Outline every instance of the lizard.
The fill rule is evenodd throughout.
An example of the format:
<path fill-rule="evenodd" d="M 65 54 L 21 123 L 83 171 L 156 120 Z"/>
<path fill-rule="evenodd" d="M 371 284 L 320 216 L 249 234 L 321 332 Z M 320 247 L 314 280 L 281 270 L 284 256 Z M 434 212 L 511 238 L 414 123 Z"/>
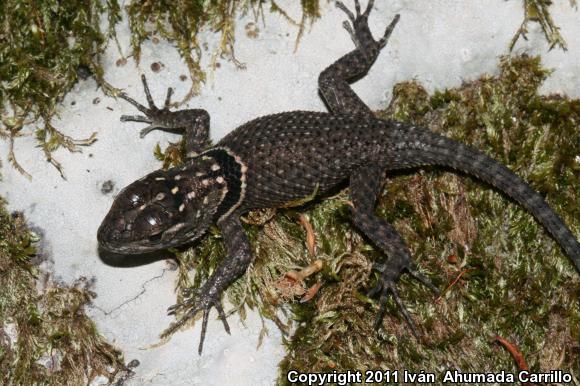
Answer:
<path fill-rule="evenodd" d="M 169 110 L 173 88 L 168 89 L 164 107 L 156 108 L 144 75 L 142 80 L 148 108 L 123 93 L 118 94 L 145 115 L 122 116 L 120 120 L 148 123 L 141 131 L 141 138 L 156 129 L 182 133 L 187 157 L 183 165 L 153 172 L 127 186 L 117 196 L 97 232 L 98 243 L 103 250 L 123 254 L 140 254 L 189 244 L 202 237 L 210 226 L 217 225 L 221 232 L 226 254 L 207 281 L 196 291 L 189 291 L 182 302 L 169 308 L 170 315 L 183 310 L 183 315 L 162 334 L 166 337 L 201 312 L 202 324 L 198 353 L 202 352 L 210 309 L 216 309 L 226 331 L 230 331 L 221 302 L 222 292 L 246 272 L 252 261 L 251 246 L 239 217 L 254 209 L 280 208 L 311 196 L 313 191 L 322 194 L 348 182 L 353 224 L 387 256 L 386 261 L 372 265 L 380 274 L 368 297 L 378 296 L 379 309 L 374 322 L 375 330 L 380 327 L 390 295 L 413 333 L 417 337 L 417 330 L 399 295 L 396 284 L 401 275 L 407 273 L 435 292 L 440 292 L 412 261 L 410 250 L 393 225 L 374 214 L 374 207 L 386 172 L 425 166 L 441 166 L 482 180 L 524 207 L 548 231 L 580 272 L 580 244 L 561 218 L 532 187 L 505 166 L 472 147 L 412 124 L 378 118 L 350 87 L 350 83 L 364 77 L 386 44 L 401 16 L 396 15 L 379 40 L 375 40 L 368 26 L 368 18 L 375 0 L 369 0 L 363 13 L 359 1 L 354 0 L 355 13 L 338 0 L 336 4 L 349 18 L 342 23 L 356 47 L 322 71 L 318 79 L 318 88 L 330 112 L 292 111 L 259 117 L 238 127 L 212 146 L 209 140 L 210 115 L 204 109 Z"/>

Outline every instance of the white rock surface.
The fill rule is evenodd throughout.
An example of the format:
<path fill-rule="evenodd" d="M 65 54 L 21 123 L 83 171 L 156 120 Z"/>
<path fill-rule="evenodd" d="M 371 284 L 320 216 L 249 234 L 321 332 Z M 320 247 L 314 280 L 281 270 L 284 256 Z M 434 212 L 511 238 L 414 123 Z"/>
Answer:
<path fill-rule="evenodd" d="M 176 140 L 176 136 L 155 132 L 140 141 L 138 134 L 141 124 L 119 122 L 120 115 L 137 113 L 129 104 L 104 96 L 92 79 L 78 83 L 62 104 L 54 125 L 73 137 L 86 137 L 93 131 L 98 132 L 98 141 L 80 154 L 59 151 L 54 155 L 63 165 L 68 180 L 60 179 L 56 170 L 46 162 L 31 136 L 16 141 L 18 161 L 34 176 L 30 182 L 8 165 L 6 143 L 0 143 L 0 154 L 3 164 L 0 194 L 8 199 L 10 210 L 23 210 L 30 222 L 43 229 L 55 277 L 68 283 L 81 276 L 96 278 L 95 289 L 98 295 L 90 312 L 103 334 L 123 350 L 127 360 L 139 359 L 132 385 L 272 385 L 277 377 L 277 365 L 284 355 L 280 333 L 272 323 L 265 322 L 270 332 L 260 349 L 256 349 L 261 323 L 258 315 L 252 313 L 243 327 L 236 316 L 231 316 L 232 335 L 228 336 L 212 313 L 203 356 L 196 355 L 200 326 L 176 333 L 170 341 L 156 348 L 148 347 L 158 341 L 157 336 L 172 320 L 164 312 L 175 300 L 174 290 L 176 275 L 163 261 L 129 268 L 113 267 L 105 264 L 97 254 L 96 231 L 116 192 L 127 184 L 159 166 L 151 154 L 155 143 Z M 401 19 L 389 42 L 368 75 L 353 87 L 372 109 L 385 107 L 390 99 L 392 86 L 399 81 L 416 79 L 430 89 L 454 86 L 483 74 L 496 72 L 499 56 L 507 53 L 508 44 L 523 19 L 522 3 L 518 1 L 490 0 L 437 0 L 427 1 L 378 0 L 370 21 L 372 29 L 378 37 L 395 14 L 400 13 Z M 190 101 L 188 106 L 207 109 L 211 115 L 213 140 L 217 140 L 243 122 L 264 114 L 297 109 L 323 110 L 324 106 L 317 94 L 317 77 L 321 70 L 354 46 L 341 24 L 345 17 L 333 4 L 322 1 L 322 16 L 305 34 L 298 49 L 294 53 L 294 41 L 297 30 L 276 14 L 266 14 L 266 27 L 259 22 L 260 33 L 256 39 L 247 37 L 244 28 L 253 18 L 243 17 L 236 26 L 236 57 L 247 64 L 247 70 L 238 70 L 230 61 L 220 60 L 221 68 L 211 75 L 200 96 Z M 568 44 L 567 53 L 557 49 L 549 51 L 538 24 L 529 24 L 529 41 L 519 40 L 515 53 L 541 54 L 544 65 L 556 70 L 543 87 L 544 93 L 559 92 L 580 98 L 580 14 L 565 1 L 558 1 L 551 8 L 554 18 Z M 112 46 L 105 57 L 106 79 L 115 86 L 123 88 L 133 97 L 144 102 L 139 76 L 142 72 L 147 75 L 155 100 L 162 104 L 167 86 L 174 87 L 178 99 L 188 91 L 189 84 L 178 79 L 188 71 L 172 46 L 163 42 L 159 44 L 145 43 L 141 65 L 137 68 L 132 60 L 124 67 L 114 66 L 119 54 Z M 301 16 L 297 1 L 278 1 L 296 20 Z M 117 27 L 124 52 L 129 53 L 127 22 Z M 210 52 L 204 52 L 204 61 L 208 61 L 217 37 L 205 32 L 202 39 L 209 42 Z M 101 191 L 102 182 L 114 180 L 114 192 L 104 195 Z M 158 61 L 166 65 L 160 73 L 151 73 L 150 64 Z M 99 104 L 92 104 L 97 96 L 102 100 Z"/>

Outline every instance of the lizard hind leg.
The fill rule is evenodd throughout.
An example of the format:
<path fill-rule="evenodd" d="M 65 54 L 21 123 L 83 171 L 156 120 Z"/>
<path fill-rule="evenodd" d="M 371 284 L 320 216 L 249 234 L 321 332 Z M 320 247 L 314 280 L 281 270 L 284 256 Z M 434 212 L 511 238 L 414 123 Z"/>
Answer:
<path fill-rule="evenodd" d="M 388 256 L 387 262 L 374 264 L 374 268 L 381 273 L 377 283 L 368 293 L 369 297 L 379 296 L 379 309 L 374 324 L 375 329 L 379 328 L 385 313 L 388 297 L 392 296 L 400 311 L 414 335 L 418 337 L 417 330 L 413 321 L 402 301 L 396 287 L 396 282 L 403 273 L 408 273 L 438 295 L 438 289 L 431 283 L 429 279 L 419 272 L 412 263 L 410 251 L 403 239 L 391 224 L 379 218 L 373 213 L 375 201 L 380 189 L 383 168 L 377 166 L 367 167 L 352 174 L 350 184 L 351 196 L 354 204 L 353 215 L 353 220 L 356 226 L 377 246 Z"/>
<path fill-rule="evenodd" d="M 370 0 L 365 11 L 362 15 L 359 2 L 355 1 L 355 15 L 340 1 L 336 2 L 337 7 L 347 14 L 348 20 L 342 24 L 350 35 L 356 47 L 353 51 L 343 56 L 324 70 L 320 75 L 318 81 L 320 93 L 332 113 L 360 114 L 372 117 L 373 113 L 350 87 L 350 83 L 363 77 L 368 71 L 376 59 L 381 50 L 385 46 L 390 35 L 399 19 L 399 15 L 396 16 L 387 28 L 383 37 L 376 42 L 368 26 L 368 17 L 374 2 Z"/>

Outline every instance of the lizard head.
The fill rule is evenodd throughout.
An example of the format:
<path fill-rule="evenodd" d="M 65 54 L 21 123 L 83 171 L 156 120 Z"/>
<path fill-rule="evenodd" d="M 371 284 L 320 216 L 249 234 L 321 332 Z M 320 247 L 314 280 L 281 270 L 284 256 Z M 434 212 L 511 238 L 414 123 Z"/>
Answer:
<path fill-rule="evenodd" d="M 150 252 L 177 246 L 190 242 L 200 237 L 215 222 L 217 209 L 227 193 L 227 184 L 210 159 L 199 159 L 182 167 L 156 171 L 134 182 L 122 190 L 115 199 L 112 206 L 99 228 L 97 238 L 100 246 L 107 251 L 125 254 L 136 254 Z"/>

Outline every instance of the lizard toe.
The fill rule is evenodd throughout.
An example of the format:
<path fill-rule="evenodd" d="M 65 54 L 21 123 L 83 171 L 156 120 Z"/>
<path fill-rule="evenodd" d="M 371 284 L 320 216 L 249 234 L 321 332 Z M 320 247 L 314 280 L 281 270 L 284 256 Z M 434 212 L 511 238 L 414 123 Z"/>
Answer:
<path fill-rule="evenodd" d="M 402 315 L 409 327 L 413 335 L 418 339 L 419 335 L 413 319 L 404 305 L 396 288 L 394 280 L 389 278 L 381 277 L 375 287 L 369 291 L 369 295 L 375 295 L 380 293 L 379 300 L 379 308 L 373 326 L 375 330 L 379 329 L 382 323 L 386 310 L 386 306 L 389 296 L 392 297 Z"/>

